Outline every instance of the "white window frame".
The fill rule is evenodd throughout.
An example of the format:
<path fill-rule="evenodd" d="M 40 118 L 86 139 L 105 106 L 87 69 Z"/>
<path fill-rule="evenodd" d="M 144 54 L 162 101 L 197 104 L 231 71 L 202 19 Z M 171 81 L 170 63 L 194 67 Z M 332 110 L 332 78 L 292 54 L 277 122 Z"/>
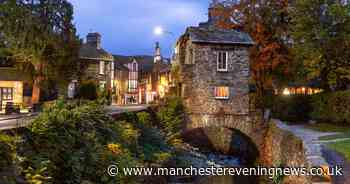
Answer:
<path fill-rule="evenodd" d="M 226 51 L 218 51 L 217 54 L 217 71 L 222 72 L 227 72 L 228 70 L 228 63 L 229 53 Z M 226 57 L 226 65 L 224 69 L 223 69 L 219 67 L 220 65 L 220 53 L 225 53 Z"/>
<path fill-rule="evenodd" d="M 228 100 L 230 97 L 230 87 L 228 86 L 215 86 L 214 91 L 214 93 L 215 99 L 222 100 Z M 217 92 L 218 88 L 227 88 L 228 92 L 228 96 L 222 97 L 221 96 L 217 96 Z"/>
<path fill-rule="evenodd" d="M 99 64 L 99 74 L 104 75 L 105 73 L 105 62 L 104 61 L 100 61 Z"/>

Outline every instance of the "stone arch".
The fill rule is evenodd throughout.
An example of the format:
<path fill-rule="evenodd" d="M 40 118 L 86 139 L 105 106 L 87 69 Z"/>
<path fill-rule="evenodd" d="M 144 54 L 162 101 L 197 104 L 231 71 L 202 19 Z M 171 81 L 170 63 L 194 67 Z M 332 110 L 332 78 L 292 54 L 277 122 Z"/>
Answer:
<path fill-rule="evenodd" d="M 258 116 L 234 115 L 222 115 L 218 116 L 214 115 L 192 115 L 188 116 L 186 129 L 183 134 L 186 141 L 188 141 L 196 146 L 207 148 L 226 154 L 234 155 L 238 156 L 244 160 L 246 164 L 251 165 L 260 160 L 263 155 L 264 137 L 266 128 L 262 120 Z"/>

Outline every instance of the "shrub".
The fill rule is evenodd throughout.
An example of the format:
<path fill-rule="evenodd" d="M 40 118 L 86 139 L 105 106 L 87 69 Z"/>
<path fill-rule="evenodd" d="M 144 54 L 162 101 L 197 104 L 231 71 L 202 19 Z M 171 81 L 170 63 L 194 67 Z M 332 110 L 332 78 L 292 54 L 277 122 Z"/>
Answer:
<path fill-rule="evenodd" d="M 100 104 L 105 105 L 111 105 L 112 103 L 112 91 L 109 89 L 105 89 L 101 91 L 98 95 L 98 100 Z"/>
<path fill-rule="evenodd" d="M 272 114 L 273 117 L 281 119 L 281 120 L 294 122 L 299 121 L 305 121 L 309 119 L 309 114 L 311 110 L 310 100 L 310 96 L 298 95 L 292 95 L 290 96 L 274 96 L 271 100 L 269 97 L 270 104 L 272 100 Z"/>
<path fill-rule="evenodd" d="M 312 98 L 312 107 L 311 118 L 320 121 L 329 121 L 337 123 L 350 123 L 350 91 L 340 91 L 336 92 L 330 93 L 325 93 L 314 95 Z"/>
<path fill-rule="evenodd" d="M 178 143 L 182 141 L 179 141 L 181 132 L 185 119 L 185 112 L 183 104 L 181 98 L 177 97 L 168 97 L 164 102 L 159 108 L 159 111 L 157 112 L 157 116 L 159 120 L 161 128 L 165 131 L 166 135 L 167 142 L 171 144 L 174 143 Z"/>
<path fill-rule="evenodd" d="M 108 165 L 114 164 L 121 168 L 135 166 L 138 162 L 135 157 L 136 153 L 132 151 L 137 147 L 135 139 L 138 139 L 138 133 L 131 125 L 114 122 L 110 117 L 105 114 L 102 107 L 92 102 L 79 105 L 73 103 L 69 104 L 59 101 L 45 109 L 34 121 L 25 134 L 25 142 L 21 146 L 24 151 L 22 154 L 25 158 L 21 165 L 25 169 L 24 174 L 28 181 L 32 180 L 36 182 L 51 183 L 132 183 L 136 182 L 135 178 L 119 175 L 115 177 L 108 176 L 106 172 Z M 35 178 L 34 176 L 41 176 Z"/>
<path fill-rule="evenodd" d="M 80 86 L 77 94 L 78 98 L 88 100 L 96 100 L 98 97 L 98 89 L 96 83 L 93 81 L 84 81 Z"/>
<path fill-rule="evenodd" d="M 15 138 L 4 134 L 0 133 L 0 172 L 1 172 L 13 165 L 16 157 L 16 143 Z"/>

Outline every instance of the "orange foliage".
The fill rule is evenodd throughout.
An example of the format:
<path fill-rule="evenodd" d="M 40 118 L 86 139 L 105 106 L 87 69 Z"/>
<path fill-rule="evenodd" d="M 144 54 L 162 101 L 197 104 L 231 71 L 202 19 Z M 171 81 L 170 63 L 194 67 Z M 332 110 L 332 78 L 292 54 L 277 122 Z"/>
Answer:
<path fill-rule="evenodd" d="M 286 15 L 288 15 L 288 0 L 244 0 L 236 1 L 232 0 L 230 1 L 226 1 L 226 4 L 219 3 L 214 1 L 212 15 L 219 17 L 217 23 L 218 27 L 226 29 L 239 29 L 250 34 L 255 43 L 250 52 L 251 68 L 252 77 L 256 84 L 257 90 L 262 93 L 267 89 L 271 89 L 273 86 L 273 82 L 276 80 L 274 74 L 275 70 L 282 70 L 283 75 L 288 75 L 289 69 L 288 67 L 291 60 L 291 55 L 288 47 L 283 39 L 288 33 L 288 28 L 286 19 Z"/>

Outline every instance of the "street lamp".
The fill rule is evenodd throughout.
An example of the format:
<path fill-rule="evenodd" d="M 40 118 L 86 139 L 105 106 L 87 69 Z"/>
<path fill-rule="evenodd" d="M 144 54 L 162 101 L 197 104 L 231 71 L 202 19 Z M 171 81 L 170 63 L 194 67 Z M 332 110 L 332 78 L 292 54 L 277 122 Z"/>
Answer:
<path fill-rule="evenodd" d="M 176 38 L 175 34 L 169 31 L 164 30 L 161 26 L 156 26 L 154 29 L 154 34 L 158 36 L 163 36 L 161 35 L 167 34 L 171 36 L 173 38 L 171 39 L 176 39 Z M 172 43 L 170 46 L 170 47 L 172 51 L 173 46 Z M 174 55 L 174 53 L 171 54 Z"/>
<path fill-rule="evenodd" d="M 156 26 L 154 29 L 154 34 L 159 36 L 164 34 L 168 34 L 175 37 L 175 35 L 171 32 L 165 30 L 160 26 Z"/>
<path fill-rule="evenodd" d="M 154 34 L 157 35 L 162 35 L 163 33 L 163 28 L 159 26 L 158 26 L 154 28 Z"/>

